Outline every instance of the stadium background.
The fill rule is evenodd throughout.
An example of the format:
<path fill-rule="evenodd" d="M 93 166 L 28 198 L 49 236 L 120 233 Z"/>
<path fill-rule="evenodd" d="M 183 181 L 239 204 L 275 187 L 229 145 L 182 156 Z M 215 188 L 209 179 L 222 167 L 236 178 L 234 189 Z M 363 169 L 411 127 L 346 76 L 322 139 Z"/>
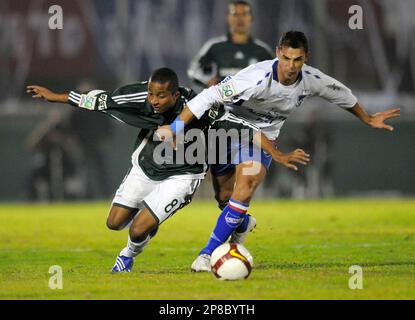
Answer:
<path fill-rule="evenodd" d="M 214 0 L 64 1 L 18 1 L 2 0 L 0 4 L 0 131 L 1 158 L 0 201 L 110 199 L 128 168 L 136 131 L 96 113 L 91 116 L 68 107 L 32 101 L 25 93 L 26 84 L 39 84 L 61 92 L 76 88 L 112 89 L 124 84 L 146 79 L 153 68 L 168 66 L 177 71 L 183 85 L 189 85 L 186 74 L 189 62 L 205 41 L 226 31 L 226 1 Z M 254 35 L 274 47 L 281 33 L 289 29 L 305 30 L 311 42 L 311 64 L 348 85 L 371 113 L 394 107 L 402 107 L 402 118 L 393 122 L 397 130 L 393 134 L 370 130 L 345 112 L 318 99 L 309 100 L 287 123 L 280 140 L 280 147 L 287 152 L 289 148 L 302 147 L 312 153 L 314 163 L 297 175 L 275 166 L 258 194 L 259 197 L 316 198 L 338 196 L 366 196 L 399 197 L 415 195 L 415 151 L 413 139 L 415 135 L 415 59 L 413 55 L 415 26 L 412 15 L 415 10 L 415 2 L 411 0 L 388 1 L 300 0 L 257 0 L 252 2 L 254 9 Z M 62 6 L 64 14 L 64 30 L 48 30 L 48 7 L 56 4 Z M 364 30 L 351 30 L 348 25 L 350 5 L 361 5 L 364 11 Z M 198 196 L 212 199 L 211 186 L 205 182 Z M 87 154 L 89 149 L 102 145 L 101 154 Z M 46 183 L 33 182 L 42 175 L 47 177 Z M 44 168 L 39 165 L 46 157 L 49 162 Z M 52 186 L 50 195 L 47 186 Z"/>

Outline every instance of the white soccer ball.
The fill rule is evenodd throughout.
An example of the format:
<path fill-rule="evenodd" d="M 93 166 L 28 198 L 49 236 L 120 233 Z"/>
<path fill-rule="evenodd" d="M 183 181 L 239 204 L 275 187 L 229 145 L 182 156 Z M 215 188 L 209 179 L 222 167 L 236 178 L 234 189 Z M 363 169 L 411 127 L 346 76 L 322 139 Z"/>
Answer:
<path fill-rule="evenodd" d="M 212 254 L 210 259 L 212 273 L 217 279 L 222 280 L 237 280 L 244 279 L 248 278 L 251 272 L 253 265 L 253 257 L 249 252 L 243 245 L 231 243 L 225 243 L 217 248 Z"/>

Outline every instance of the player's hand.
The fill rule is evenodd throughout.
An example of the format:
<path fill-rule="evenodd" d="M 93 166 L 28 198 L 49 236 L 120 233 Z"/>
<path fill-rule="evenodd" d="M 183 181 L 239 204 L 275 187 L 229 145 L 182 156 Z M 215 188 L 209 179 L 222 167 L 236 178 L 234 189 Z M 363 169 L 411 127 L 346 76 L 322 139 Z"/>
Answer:
<path fill-rule="evenodd" d="M 297 149 L 292 152 L 285 154 L 281 153 L 273 156 L 274 161 L 275 161 L 281 164 L 286 167 L 295 171 L 298 171 L 298 167 L 294 164 L 292 163 L 299 163 L 297 164 L 307 165 L 310 161 L 310 155 L 305 152 L 305 151 L 301 149 Z"/>
<path fill-rule="evenodd" d="M 176 150 L 176 137 L 175 137 L 171 128 L 170 125 L 163 125 L 165 126 L 161 126 L 156 130 L 155 135 L 155 137 L 160 141 L 167 142 L 171 142 L 174 149 Z"/>
<path fill-rule="evenodd" d="M 369 120 L 369 125 L 373 128 L 380 129 L 384 129 L 392 132 L 394 129 L 393 127 L 384 123 L 387 120 L 401 116 L 400 115 L 400 108 L 395 108 L 397 109 L 392 109 L 382 112 L 377 113 L 371 116 Z"/>
<path fill-rule="evenodd" d="M 26 91 L 27 93 L 32 94 L 32 98 L 37 99 L 43 99 L 50 102 L 61 102 L 60 99 L 60 95 L 55 93 L 44 87 L 39 86 L 35 85 L 29 85 L 31 86 L 27 86 Z"/>

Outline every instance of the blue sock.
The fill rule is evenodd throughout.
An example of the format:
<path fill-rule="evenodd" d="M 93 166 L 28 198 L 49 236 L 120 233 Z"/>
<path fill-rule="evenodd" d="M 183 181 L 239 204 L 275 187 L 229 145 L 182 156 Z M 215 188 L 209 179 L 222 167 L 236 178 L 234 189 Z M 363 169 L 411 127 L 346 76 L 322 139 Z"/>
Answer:
<path fill-rule="evenodd" d="M 239 233 L 245 232 L 247 230 L 249 222 L 249 216 L 247 213 L 244 217 L 244 219 L 237 229 L 235 230 Z"/>
<path fill-rule="evenodd" d="M 199 254 L 207 254 L 211 255 L 214 250 L 225 242 L 235 229 L 237 229 L 245 220 L 246 213 L 248 210 L 249 205 L 247 204 L 240 203 L 231 199 L 228 204 L 228 205 L 222 212 L 217 221 L 217 223 L 209 240 L 206 246 Z"/>

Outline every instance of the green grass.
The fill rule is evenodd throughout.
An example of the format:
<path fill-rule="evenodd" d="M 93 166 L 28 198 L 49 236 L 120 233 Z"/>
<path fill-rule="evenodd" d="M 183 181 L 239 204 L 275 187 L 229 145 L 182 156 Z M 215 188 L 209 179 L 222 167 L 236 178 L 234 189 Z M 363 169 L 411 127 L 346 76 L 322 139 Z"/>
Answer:
<path fill-rule="evenodd" d="M 0 205 L 0 299 L 272 299 L 415 299 L 415 201 L 375 200 L 291 201 L 267 202 L 253 201 L 251 211 L 257 218 L 258 225 L 245 244 L 255 258 L 255 267 L 249 280 L 234 282 L 223 282 L 215 280 L 211 274 L 193 274 L 189 272 L 190 264 L 206 241 L 215 222 L 218 212 L 213 201 L 207 202 L 196 201 L 162 226 L 158 235 L 147 249 L 137 260 L 133 272 L 129 274 L 114 275 L 109 273 L 116 256 L 126 243 L 127 231 L 115 232 L 107 230 L 105 226 L 108 204 L 38 205 Z M 63 267 L 63 290 L 52 290 L 48 288 L 49 268 L 52 264 Z M 352 265 L 363 266 L 363 290 L 350 290 L 347 283 L 352 275 L 347 272 Z"/>

